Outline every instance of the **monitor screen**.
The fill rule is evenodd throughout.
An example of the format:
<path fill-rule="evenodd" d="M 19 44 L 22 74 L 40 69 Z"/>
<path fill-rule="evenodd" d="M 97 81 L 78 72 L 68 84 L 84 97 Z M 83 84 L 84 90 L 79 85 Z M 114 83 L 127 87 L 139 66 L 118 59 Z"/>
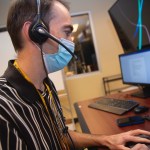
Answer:
<path fill-rule="evenodd" d="M 150 49 L 146 49 L 148 50 L 142 50 L 134 52 L 123 54 L 119 55 L 120 66 L 121 68 L 122 79 L 124 84 L 128 84 L 140 86 L 142 90 L 143 90 L 141 95 L 144 97 L 146 97 L 146 94 L 149 98 L 150 94 Z"/>
<path fill-rule="evenodd" d="M 123 83 L 132 84 L 138 85 L 136 84 L 143 85 L 150 85 L 150 49 L 146 50 L 143 50 L 126 54 L 119 55 L 120 64 L 122 75 Z"/>
<path fill-rule="evenodd" d="M 150 13 L 150 0 L 117 0 L 117 1 L 108 11 L 114 26 L 119 38 L 121 43 L 124 50 L 124 52 L 129 52 L 134 51 L 145 48 L 150 48 L 150 21 L 148 13 L 149 15 Z"/>

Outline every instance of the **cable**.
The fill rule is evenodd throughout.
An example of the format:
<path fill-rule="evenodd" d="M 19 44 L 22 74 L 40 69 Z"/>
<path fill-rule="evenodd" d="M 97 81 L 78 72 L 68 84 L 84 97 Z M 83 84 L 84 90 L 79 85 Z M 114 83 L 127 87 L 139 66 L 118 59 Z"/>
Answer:
<path fill-rule="evenodd" d="M 75 150 L 75 146 L 73 141 L 68 131 L 68 128 L 65 124 L 64 115 L 63 117 L 62 111 L 60 106 L 59 108 L 59 100 L 54 88 L 54 87 L 51 82 L 50 87 L 52 91 L 53 97 L 57 98 L 56 99 L 55 103 L 56 101 L 55 105 L 56 103 L 56 105 L 60 115 L 61 115 L 62 123 L 64 130 L 63 128 L 63 132 L 67 134 L 68 138 L 69 139 L 70 139 L 72 146 L 73 150 Z"/>
<path fill-rule="evenodd" d="M 56 93 L 56 91 L 54 87 L 54 85 L 52 85 L 52 81 L 50 79 L 50 88 L 52 92 L 52 95 L 55 100 L 54 101 L 57 108 L 57 110 L 59 113 L 61 117 L 60 119 L 62 124 L 63 129 L 62 130 L 64 135 L 65 133 L 68 137 L 68 139 L 70 139 L 72 146 L 73 150 L 75 150 L 75 146 L 73 141 L 68 131 L 68 127 L 65 125 L 65 121 L 64 117 L 62 113 L 62 109 L 61 109 L 58 97 Z M 45 65 L 43 56 L 43 52 L 42 45 L 39 45 L 39 47 L 36 43 L 36 45 L 40 50 L 43 64 L 46 75 L 47 80 L 49 77 L 48 76 L 48 72 Z M 56 123 L 57 125 L 57 122 Z"/>

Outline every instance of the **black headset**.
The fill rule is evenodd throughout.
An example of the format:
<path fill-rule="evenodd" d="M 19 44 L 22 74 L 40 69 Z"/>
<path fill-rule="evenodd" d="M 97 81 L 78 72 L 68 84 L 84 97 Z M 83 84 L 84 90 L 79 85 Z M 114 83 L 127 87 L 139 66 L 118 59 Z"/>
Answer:
<path fill-rule="evenodd" d="M 39 29 L 43 30 L 43 29 L 47 31 L 48 31 L 48 29 L 44 23 L 41 18 L 40 7 L 41 9 L 41 4 L 40 0 L 36 0 L 37 4 L 37 13 L 34 19 L 34 20 L 30 26 L 29 31 L 29 36 L 32 41 L 37 43 L 41 45 L 42 44 L 49 38 L 46 34 L 41 34 L 39 31 Z"/>

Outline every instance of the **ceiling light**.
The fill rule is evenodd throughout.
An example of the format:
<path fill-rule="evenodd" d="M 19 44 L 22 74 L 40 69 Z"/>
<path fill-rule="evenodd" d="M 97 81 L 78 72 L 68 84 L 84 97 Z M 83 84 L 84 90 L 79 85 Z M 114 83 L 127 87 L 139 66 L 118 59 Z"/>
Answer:
<path fill-rule="evenodd" d="M 79 24 L 73 24 L 73 32 L 76 32 L 78 30 Z"/>

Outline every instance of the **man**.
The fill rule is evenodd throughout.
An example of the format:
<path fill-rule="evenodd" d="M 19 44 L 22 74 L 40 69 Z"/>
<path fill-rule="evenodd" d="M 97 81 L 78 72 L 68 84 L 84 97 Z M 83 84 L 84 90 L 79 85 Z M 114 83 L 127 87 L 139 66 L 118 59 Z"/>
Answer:
<path fill-rule="evenodd" d="M 39 7 L 39 1 L 29 0 L 16 0 L 9 11 L 7 22 L 7 28 L 18 56 L 16 60 L 9 61 L 8 67 L 4 74 L 0 79 L 0 111 L 1 109 L 0 124 L 1 139 L 0 146 L 1 149 L 20 149 L 43 150 L 47 149 L 62 150 L 75 149 L 94 146 L 100 147 L 101 146 L 106 146 L 114 150 L 127 150 L 131 149 L 124 146 L 127 141 L 142 142 L 150 143 L 149 140 L 137 137 L 134 135 L 143 134 L 150 135 L 150 132 L 141 130 L 135 130 L 115 135 L 94 135 L 78 133 L 73 131 L 70 131 L 66 128 L 64 119 L 55 88 L 52 82 L 47 78 L 47 74 L 61 69 L 68 63 L 72 56 L 71 53 L 74 49 L 74 45 L 71 41 L 71 35 L 72 29 L 71 20 L 67 5 L 63 0 L 42 0 Z M 145 150 L 149 149 L 143 144 L 138 144 L 131 150 L 138 150 L 140 149 Z M 59 44 L 53 40 L 46 37 L 51 37 L 47 34 L 48 30 L 51 36 L 55 36 L 63 45 Z M 69 52 L 62 45 L 68 46 L 71 52 Z M 40 6 L 42 7 L 39 12 Z"/>

